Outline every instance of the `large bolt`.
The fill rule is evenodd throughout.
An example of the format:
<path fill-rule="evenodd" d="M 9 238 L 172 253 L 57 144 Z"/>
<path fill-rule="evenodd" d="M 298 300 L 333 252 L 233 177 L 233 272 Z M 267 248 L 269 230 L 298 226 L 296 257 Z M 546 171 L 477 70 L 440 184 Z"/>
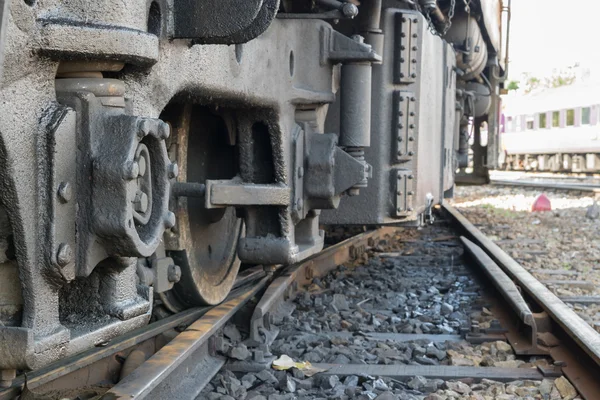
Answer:
<path fill-rule="evenodd" d="M 148 198 L 147 194 L 142 191 L 138 190 L 136 194 L 135 198 L 133 202 L 134 208 L 135 211 L 139 213 L 145 213 L 148 209 Z"/>
<path fill-rule="evenodd" d="M 146 158 L 142 156 L 142 157 L 139 158 L 138 162 L 139 176 L 143 177 L 146 173 L 147 164 L 146 159 Z"/>
<path fill-rule="evenodd" d="M 177 177 L 178 175 L 178 165 L 175 163 L 173 163 L 169 165 L 168 170 L 168 177 L 171 179 L 173 179 Z"/>
<path fill-rule="evenodd" d="M 58 249 L 56 253 L 56 257 L 57 263 L 60 267 L 64 267 L 72 261 L 73 255 L 71 247 L 67 244 L 65 243 L 61 243 L 58 247 Z"/>
<path fill-rule="evenodd" d="M 72 190 L 71 186 L 69 182 L 61 182 L 58 188 L 58 195 L 61 202 L 66 203 L 70 201 L 72 197 Z"/>
<path fill-rule="evenodd" d="M 150 120 L 146 119 L 142 119 L 138 124 L 138 137 L 140 140 L 151 133 L 152 129 L 152 124 Z"/>
<path fill-rule="evenodd" d="M 349 2 L 345 2 L 341 9 L 342 14 L 347 18 L 353 18 L 358 15 L 358 10 L 357 6 Z"/>
<path fill-rule="evenodd" d="M 171 129 L 169 124 L 165 122 L 159 121 L 158 124 L 158 135 L 159 139 L 167 139 L 170 135 L 170 133 Z"/>
<path fill-rule="evenodd" d="M 171 264 L 173 265 L 169 265 L 167 273 L 167 278 L 169 282 L 176 283 L 180 281 L 181 277 L 181 270 L 179 266 L 175 265 Z"/>

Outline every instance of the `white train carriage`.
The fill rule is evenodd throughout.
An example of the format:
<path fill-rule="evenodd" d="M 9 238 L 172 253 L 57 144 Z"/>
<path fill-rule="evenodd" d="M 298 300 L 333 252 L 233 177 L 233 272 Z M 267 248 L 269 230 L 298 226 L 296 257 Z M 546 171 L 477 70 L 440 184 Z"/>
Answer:
<path fill-rule="evenodd" d="M 520 170 L 549 171 L 594 172 L 600 171 L 600 84 L 587 85 L 577 84 L 548 90 L 540 93 L 514 98 L 509 97 L 505 99 L 506 107 L 503 118 L 503 125 L 501 129 L 501 143 L 505 158 L 504 165 L 507 169 Z"/>

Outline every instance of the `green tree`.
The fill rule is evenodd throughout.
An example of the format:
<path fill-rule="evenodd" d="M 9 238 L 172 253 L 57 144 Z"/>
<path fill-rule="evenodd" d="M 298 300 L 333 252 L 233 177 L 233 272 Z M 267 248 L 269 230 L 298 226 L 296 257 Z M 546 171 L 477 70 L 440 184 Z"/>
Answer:
<path fill-rule="evenodd" d="M 519 85 L 520 85 L 519 81 L 512 80 L 508 82 L 507 89 L 509 91 L 516 91 L 519 89 Z"/>

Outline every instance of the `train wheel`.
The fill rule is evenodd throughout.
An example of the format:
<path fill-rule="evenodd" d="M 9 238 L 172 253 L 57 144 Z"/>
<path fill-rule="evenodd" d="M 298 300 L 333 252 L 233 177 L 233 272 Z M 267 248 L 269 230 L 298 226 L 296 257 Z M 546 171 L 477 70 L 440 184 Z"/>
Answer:
<path fill-rule="evenodd" d="M 230 291 L 237 275 L 240 264 L 236 251 L 238 241 L 243 232 L 243 222 L 236 215 L 235 208 L 205 209 L 204 198 L 181 197 L 173 200 L 177 223 L 171 239 L 167 238 L 167 248 L 180 250 L 171 250 L 167 252 L 181 268 L 181 279 L 172 290 L 163 294 L 162 299 L 166 306 L 173 311 L 178 311 L 192 306 L 217 304 L 224 300 Z M 237 159 L 235 149 L 235 132 L 231 132 L 224 118 L 201 106 L 175 104 L 168 106 L 161 117 L 172 125 L 171 143 L 169 147 L 170 153 L 175 155 L 179 168 L 179 181 L 204 183 L 208 179 L 229 179 L 236 175 L 237 169 Z"/>

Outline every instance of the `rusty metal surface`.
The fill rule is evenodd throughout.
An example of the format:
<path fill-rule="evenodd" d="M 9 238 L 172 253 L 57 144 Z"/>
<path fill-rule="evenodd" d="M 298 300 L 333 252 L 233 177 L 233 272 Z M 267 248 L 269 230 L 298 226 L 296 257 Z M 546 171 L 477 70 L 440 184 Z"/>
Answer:
<path fill-rule="evenodd" d="M 520 292 L 518 288 L 514 283 L 498 265 L 478 246 L 464 237 L 460 237 L 461 240 L 467 251 L 475 261 L 483 270 L 492 283 L 515 313 L 523 324 L 529 326 L 530 331 L 529 340 L 519 347 L 518 354 L 547 354 L 545 350 L 539 348 L 537 344 L 537 334 L 538 330 L 536 324 L 533 314 Z"/>
<path fill-rule="evenodd" d="M 160 398 L 156 396 L 159 391 L 168 389 L 163 386 L 169 384 L 169 376 L 182 372 L 179 368 L 189 367 L 190 360 L 194 360 L 195 364 L 200 364 L 206 356 L 205 346 L 212 335 L 218 331 L 240 308 L 266 285 L 268 278 L 264 278 L 257 284 L 245 289 L 241 289 L 227 301 L 213 308 L 155 354 L 131 374 L 105 394 L 101 399 L 127 399 Z M 221 365 L 213 358 L 213 365 L 217 369 L 211 368 L 205 373 L 216 373 Z M 194 376 L 194 380 L 201 379 L 203 376 Z M 197 386 L 199 392 L 202 388 Z"/>
<path fill-rule="evenodd" d="M 29 389 L 34 389 L 75 371 L 83 368 L 105 358 L 125 350 L 156 336 L 163 332 L 181 325 L 192 322 L 200 317 L 210 309 L 209 307 L 192 309 L 164 319 L 142 328 L 133 331 L 109 342 L 107 346 L 103 347 L 96 347 L 75 356 L 73 356 L 27 374 L 27 384 Z M 0 400 L 5 400 L 12 399 L 20 393 L 23 387 L 24 381 L 22 376 L 16 379 L 10 387 L 0 391 Z"/>
<path fill-rule="evenodd" d="M 522 290 L 523 295 L 530 301 L 535 303 L 549 315 L 552 320 L 552 334 L 560 340 L 560 344 L 552 348 L 550 353 L 556 361 L 567 361 L 567 366 L 563 368 L 564 373 L 583 397 L 587 399 L 595 399 L 600 398 L 600 383 L 597 378 L 600 374 L 600 335 L 555 295 L 472 224 L 453 207 L 445 204 L 444 209 L 451 218 L 471 240 L 482 248 L 507 274 Z"/>
<path fill-rule="evenodd" d="M 389 227 L 385 227 L 377 230 L 366 232 L 341 242 L 326 249 L 305 262 L 292 265 L 285 269 L 281 275 L 270 284 L 254 311 L 251 321 L 251 328 L 250 339 L 260 343 L 264 341 L 261 331 L 270 329 L 269 316 L 278 306 L 282 302 L 286 300 L 286 296 L 294 283 L 299 287 L 311 282 L 313 278 L 322 277 L 336 267 L 346 262 L 357 258 L 373 243 L 384 237 L 393 233 L 396 229 Z"/>
<path fill-rule="evenodd" d="M 542 374 L 536 369 L 518 368 L 470 367 L 450 366 L 436 365 L 438 366 L 412 365 L 391 365 L 337 364 L 327 364 L 315 363 L 313 367 L 325 369 L 327 370 L 321 374 L 342 376 L 349 375 L 367 375 L 380 377 L 383 376 L 399 380 L 408 380 L 416 376 L 421 376 L 430 379 L 441 379 L 448 380 L 455 379 L 472 378 L 477 381 L 484 379 L 489 379 L 508 382 L 510 381 L 527 379 L 534 380 L 540 380 L 544 378 Z"/>

